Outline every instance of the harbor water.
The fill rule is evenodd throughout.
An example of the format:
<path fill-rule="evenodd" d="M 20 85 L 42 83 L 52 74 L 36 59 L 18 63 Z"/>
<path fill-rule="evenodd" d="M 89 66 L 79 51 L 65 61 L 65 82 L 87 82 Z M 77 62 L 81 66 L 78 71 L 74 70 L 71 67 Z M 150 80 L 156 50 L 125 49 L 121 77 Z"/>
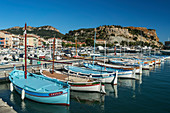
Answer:
<path fill-rule="evenodd" d="M 71 93 L 71 97 L 70 106 L 49 105 L 45 104 L 38 103 L 25 99 L 23 102 L 20 98 L 20 96 L 15 90 L 12 94 L 9 89 L 9 83 L 5 82 L 6 83 L 0 83 L 0 98 L 1 98 L 11 106 L 13 106 L 14 110 L 19 113 L 145 113 L 170 113 L 170 95 L 169 97 L 170 91 L 170 61 L 165 61 L 160 64 L 161 65 L 157 65 L 151 70 L 143 70 L 143 74 L 141 76 L 137 75 L 138 80 L 128 79 L 119 79 L 118 81 L 118 85 L 105 84 L 106 91 L 105 95 L 97 93 L 72 92 Z"/>

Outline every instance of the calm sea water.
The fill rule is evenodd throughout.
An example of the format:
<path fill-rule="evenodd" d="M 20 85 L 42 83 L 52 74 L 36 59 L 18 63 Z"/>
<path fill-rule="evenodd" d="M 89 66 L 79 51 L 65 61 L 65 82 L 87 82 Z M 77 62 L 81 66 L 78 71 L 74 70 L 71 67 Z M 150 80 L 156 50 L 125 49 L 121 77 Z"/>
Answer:
<path fill-rule="evenodd" d="M 106 95 L 102 95 L 98 93 L 89 93 L 75 92 L 71 92 L 71 103 L 69 107 L 63 106 L 53 105 L 49 105 L 37 103 L 26 99 L 23 101 L 21 101 L 20 96 L 17 92 L 10 93 L 9 88 L 9 83 L 1 83 L 0 86 L 0 97 L 16 110 L 19 113 L 170 113 L 170 61 L 166 61 L 160 65 L 155 66 L 152 70 L 148 70 L 144 71 L 143 72 L 142 76 L 138 76 L 138 80 L 123 79 L 119 81 L 118 85 L 113 86 L 110 84 L 106 84 L 106 90 L 107 94 Z"/>

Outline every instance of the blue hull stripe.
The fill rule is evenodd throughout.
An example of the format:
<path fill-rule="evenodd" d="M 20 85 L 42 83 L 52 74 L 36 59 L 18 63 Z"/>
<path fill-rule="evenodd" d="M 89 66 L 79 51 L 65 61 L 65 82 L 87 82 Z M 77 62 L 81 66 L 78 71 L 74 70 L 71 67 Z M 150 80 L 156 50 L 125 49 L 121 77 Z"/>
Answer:
<path fill-rule="evenodd" d="M 54 95 L 50 95 L 50 93 L 38 93 L 32 92 L 25 90 L 25 93 L 32 96 L 41 97 L 52 97 L 62 95 L 67 94 L 67 92 L 65 93 Z M 14 85 L 16 89 L 20 90 L 21 92 L 22 90 L 23 89 L 19 87 L 15 85 Z M 57 93 L 57 92 L 56 91 L 56 93 Z"/>

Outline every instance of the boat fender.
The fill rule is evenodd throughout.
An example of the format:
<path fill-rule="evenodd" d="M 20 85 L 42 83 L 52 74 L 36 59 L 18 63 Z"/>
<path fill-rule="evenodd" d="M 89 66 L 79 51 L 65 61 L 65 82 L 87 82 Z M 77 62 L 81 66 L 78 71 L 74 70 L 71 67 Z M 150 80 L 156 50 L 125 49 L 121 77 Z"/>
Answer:
<path fill-rule="evenodd" d="M 23 88 L 21 94 L 21 99 L 24 100 L 25 96 L 25 90 Z"/>
<path fill-rule="evenodd" d="M 13 87 L 13 83 L 10 83 L 10 90 L 12 93 L 14 88 Z"/>

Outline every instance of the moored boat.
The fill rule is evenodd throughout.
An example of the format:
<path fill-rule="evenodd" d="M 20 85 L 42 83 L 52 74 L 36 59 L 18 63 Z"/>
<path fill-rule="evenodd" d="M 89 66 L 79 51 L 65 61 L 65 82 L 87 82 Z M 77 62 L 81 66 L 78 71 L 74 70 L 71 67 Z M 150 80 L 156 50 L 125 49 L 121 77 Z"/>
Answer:
<path fill-rule="evenodd" d="M 47 77 L 54 78 L 59 80 L 63 82 L 68 82 L 69 86 L 70 84 L 70 89 L 74 91 L 78 91 L 91 92 L 96 92 L 105 93 L 105 87 L 103 83 L 100 82 L 102 81 L 97 81 L 99 80 L 91 78 L 84 76 L 80 76 L 76 74 L 69 75 L 61 73 L 62 72 L 58 72 L 56 71 L 52 74 L 49 69 L 43 69 L 39 72 L 42 74 Z"/>
<path fill-rule="evenodd" d="M 21 93 L 21 98 L 23 101 L 25 97 L 31 100 L 42 103 L 52 104 L 69 105 L 70 103 L 70 86 L 66 83 L 59 81 L 56 79 L 52 79 L 39 75 L 32 73 L 27 72 L 27 44 L 26 23 L 25 25 L 25 32 L 24 30 L 25 38 L 25 71 L 18 70 L 14 67 L 13 71 L 10 73 L 9 74 L 10 85 L 10 89 L 12 92 L 14 88 L 20 95 Z"/>
<path fill-rule="evenodd" d="M 142 68 L 141 64 L 140 67 L 124 66 L 120 65 L 109 64 L 107 63 L 98 62 L 95 64 L 102 66 L 116 69 L 130 70 L 132 70 L 133 71 L 134 69 L 134 73 L 138 74 L 142 74 Z"/>
<path fill-rule="evenodd" d="M 67 71 L 68 71 L 69 74 L 76 74 L 78 75 L 91 77 L 102 81 L 104 83 L 112 83 L 116 85 L 117 83 L 117 73 L 113 73 L 103 72 L 96 71 L 85 68 L 73 66 L 66 66 L 63 68 Z"/>
<path fill-rule="evenodd" d="M 117 69 L 106 67 L 98 65 L 93 65 L 89 63 L 84 63 L 83 65 L 86 67 L 91 69 L 94 70 L 106 72 L 111 72 L 112 73 L 118 71 L 118 78 L 135 78 L 133 70 L 129 70 Z"/>
<path fill-rule="evenodd" d="M 31 73 L 27 73 L 27 79 L 24 78 L 24 71 L 14 69 L 9 75 L 9 80 L 11 81 L 10 86 L 12 92 L 13 87 L 20 95 L 21 93 L 21 98 L 24 99 L 24 97 L 25 97 L 34 101 L 42 103 L 52 104 L 69 105 L 70 103 L 70 86 L 66 83 L 64 83 L 60 81 L 53 79 L 48 78 L 41 75 L 39 75 Z"/>

